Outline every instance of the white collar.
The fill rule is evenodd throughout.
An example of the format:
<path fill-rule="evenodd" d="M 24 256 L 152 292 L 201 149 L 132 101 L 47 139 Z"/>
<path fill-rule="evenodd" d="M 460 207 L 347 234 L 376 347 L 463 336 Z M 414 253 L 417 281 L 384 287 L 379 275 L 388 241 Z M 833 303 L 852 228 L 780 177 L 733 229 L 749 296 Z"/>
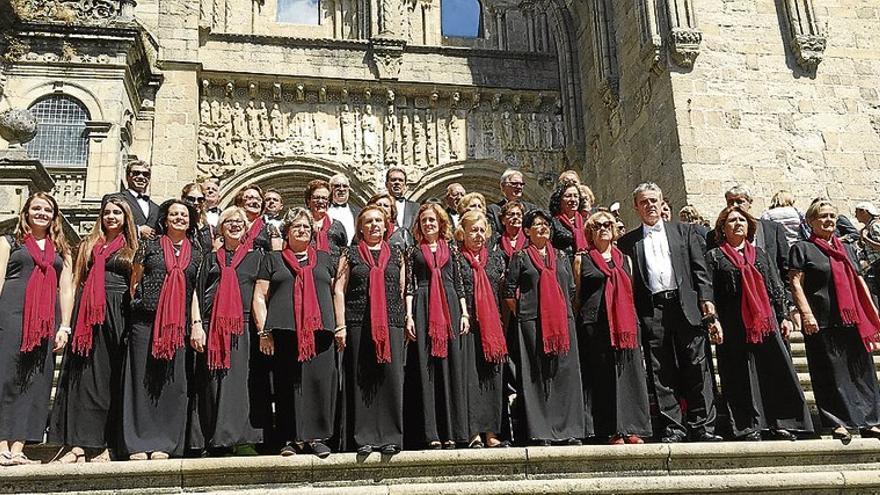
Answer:
<path fill-rule="evenodd" d="M 665 233 L 665 229 L 663 220 L 662 219 L 652 226 L 649 226 L 643 223 L 642 225 L 644 235 L 648 235 L 653 232 L 661 233 Z"/>

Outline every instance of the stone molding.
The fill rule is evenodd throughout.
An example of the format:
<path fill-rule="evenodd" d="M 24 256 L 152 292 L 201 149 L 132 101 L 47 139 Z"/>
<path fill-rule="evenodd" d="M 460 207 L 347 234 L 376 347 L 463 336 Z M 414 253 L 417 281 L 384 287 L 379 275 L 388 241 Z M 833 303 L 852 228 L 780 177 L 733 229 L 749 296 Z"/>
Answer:
<path fill-rule="evenodd" d="M 817 12 L 813 4 L 813 0 L 783 0 L 783 8 L 788 25 L 790 37 L 789 46 L 798 65 L 806 71 L 815 71 L 823 59 L 827 41 L 823 27 L 817 17 Z"/>
<path fill-rule="evenodd" d="M 807 70 L 815 71 L 820 63 L 823 61 L 827 40 L 824 36 L 814 35 L 799 35 L 793 37 L 790 44 L 798 65 Z"/>
<path fill-rule="evenodd" d="M 670 51 L 673 59 L 676 64 L 684 68 L 691 68 L 700 52 L 700 47 L 702 39 L 702 33 L 699 29 L 689 28 L 673 28 L 670 32 Z"/>
<path fill-rule="evenodd" d="M 60 22 L 67 24 L 104 24 L 112 22 L 131 22 L 134 18 L 135 0 L 31 0 L 17 4 L 13 7 L 20 18 L 27 21 Z"/>
<path fill-rule="evenodd" d="M 400 38 L 389 36 L 376 36 L 371 41 L 371 57 L 375 66 L 378 79 L 393 80 L 398 79 L 402 65 L 403 52 L 406 45 L 406 41 Z"/>

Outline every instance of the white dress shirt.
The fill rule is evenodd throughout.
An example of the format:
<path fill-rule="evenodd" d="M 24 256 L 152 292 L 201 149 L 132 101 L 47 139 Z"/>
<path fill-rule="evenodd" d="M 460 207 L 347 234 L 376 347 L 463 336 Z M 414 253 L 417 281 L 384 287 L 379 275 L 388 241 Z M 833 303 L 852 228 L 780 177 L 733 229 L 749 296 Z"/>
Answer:
<path fill-rule="evenodd" d="M 219 219 L 221 211 L 220 211 L 219 207 L 215 207 L 206 209 L 205 216 L 206 222 L 210 225 L 215 228 L 218 226 Z"/>
<path fill-rule="evenodd" d="M 331 219 L 339 221 L 344 226 L 347 237 L 348 243 L 350 246 L 355 234 L 355 219 L 349 204 L 341 205 L 331 204 L 327 211 Z"/>
<path fill-rule="evenodd" d="M 396 225 L 402 228 L 406 227 L 404 224 L 406 202 L 405 198 L 396 199 L 397 216 L 396 221 Z"/>
<path fill-rule="evenodd" d="M 669 290 L 674 290 L 678 288 L 674 276 L 674 272 L 671 259 L 671 254 L 665 230 L 665 223 L 661 220 L 653 226 L 643 225 L 645 258 L 649 290 L 654 294 Z"/>
<path fill-rule="evenodd" d="M 129 189 L 129 192 L 135 197 L 137 202 L 141 209 L 145 217 L 149 218 L 149 200 L 148 196 L 143 195 L 132 189 Z"/>

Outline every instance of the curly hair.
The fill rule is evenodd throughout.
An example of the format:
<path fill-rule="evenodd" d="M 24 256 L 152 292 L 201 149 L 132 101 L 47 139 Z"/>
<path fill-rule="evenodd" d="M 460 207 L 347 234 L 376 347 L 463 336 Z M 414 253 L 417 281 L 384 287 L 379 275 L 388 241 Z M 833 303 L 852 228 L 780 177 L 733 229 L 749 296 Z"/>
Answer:
<path fill-rule="evenodd" d="M 194 239 L 198 228 L 199 214 L 195 207 L 189 203 L 180 199 L 174 198 L 165 201 L 160 205 L 159 210 L 157 231 L 159 235 L 163 235 L 167 234 L 167 220 L 170 208 L 175 204 L 184 206 L 187 209 L 189 218 L 189 224 L 185 234 L 190 240 Z"/>
<path fill-rule="evenodd" d="M 579 187 L 574 184 L 562 184 L 557 186 L 551 195 L 549 202 L 550 213 L 554 216 L 559 214 L 562 209 L 562 199 L 565 193 L 568 189 L 573 188 L 578 192 L 579 199 L 577 208 L 574 210 L 579 211 L 584 199 L 581 195 Z"/>

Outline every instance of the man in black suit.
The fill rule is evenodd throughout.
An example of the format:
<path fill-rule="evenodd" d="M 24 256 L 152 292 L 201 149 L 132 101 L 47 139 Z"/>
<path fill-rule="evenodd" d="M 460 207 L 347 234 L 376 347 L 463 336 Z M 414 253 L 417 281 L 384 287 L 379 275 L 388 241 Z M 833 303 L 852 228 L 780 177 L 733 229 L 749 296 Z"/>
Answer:
<path fill-rule="evenodd" d="M 349 245 L 353 239 L 356 234 L 355 229 L 356 221 L 361 209 L 349 203 L 350 195 L 350 181 L 346 175 L 339 173 L 331 177 L 329 181 L 331 188 L 331 203 L 328 209 L 328 214 L 332 219 L 337 220 L 344 225 Z"/>
<path fill-rule="evenodd" d="M 524 188 L 524 177 L 521 171 L 510 168 L 503 172 L 500 181 L 500 188 L 503 196 L 501 200 L 487 206 L 489 219 L 493 222 L 493 228 L 494 232 L 502 232 L 504 228 L 501 219 L 501 208 L 509 201 L 518 200 L 524 205 L 525 210 L 522 215 L 536 208 L 536 205 L 522 199 Z"/>
<path fill-rule="evenodd" d="M 690 224 L 664 222 L 661 218 L 662 192 L 655 183 L 642 183 L 633 192 L 634 204 L 642 224 L 622 237 L 618 243 L 619 248 L 632 258 L 634 295 L 639 319 L 641 323 L 650 379 L 665 428 L 659 435 L 665 443 L 681 442 L 688 438 L 693 441 L 718 441 L 722 438 L 714 434 L 715 410 L 707 340 L 706 325 L 713 340 L 721 341 L 721 325 L 716 321 L 712 287 L 705 261 L 704 243 Z M 686 400 L 686 416 L 682 410 L 680 399 Z"/>
<path fill-rule="evenodd" d="M 445 209 L 450 221 L 450 226 L 453 230 L 457 225 L 459 220 L 458 209 L 458 202 L 465 196 L 466 191 L 462 184 L 455 182 L 447 186 L 445 198 Z"/>
<path fill-rule="evenodd" d="M 395 222 L 398 227 L 408 230 L 412 227 L 414 221 L 420 207 L 419 203 L 406 199 L 405 195 L 408 189 L 406 171 L 400 167 L 390 167 L 386 173 L 385 187 L 390 194 L 394 197 L 396 202 L 397 216 Z"/>
<path fill-rule="evenodd" d="M 127 201 L 132 213 L 140 237 L 150 239 L 155 238 L 158 221 L 159 209 L 157 204 L 151 200 L 147 193 L 151 177 L 151 168 L 149 164 L 140 160 L 129 161 L 126 167 L 126 180 L 127 188 L 120 192 L 111 194 L 120 196 Z"/>

